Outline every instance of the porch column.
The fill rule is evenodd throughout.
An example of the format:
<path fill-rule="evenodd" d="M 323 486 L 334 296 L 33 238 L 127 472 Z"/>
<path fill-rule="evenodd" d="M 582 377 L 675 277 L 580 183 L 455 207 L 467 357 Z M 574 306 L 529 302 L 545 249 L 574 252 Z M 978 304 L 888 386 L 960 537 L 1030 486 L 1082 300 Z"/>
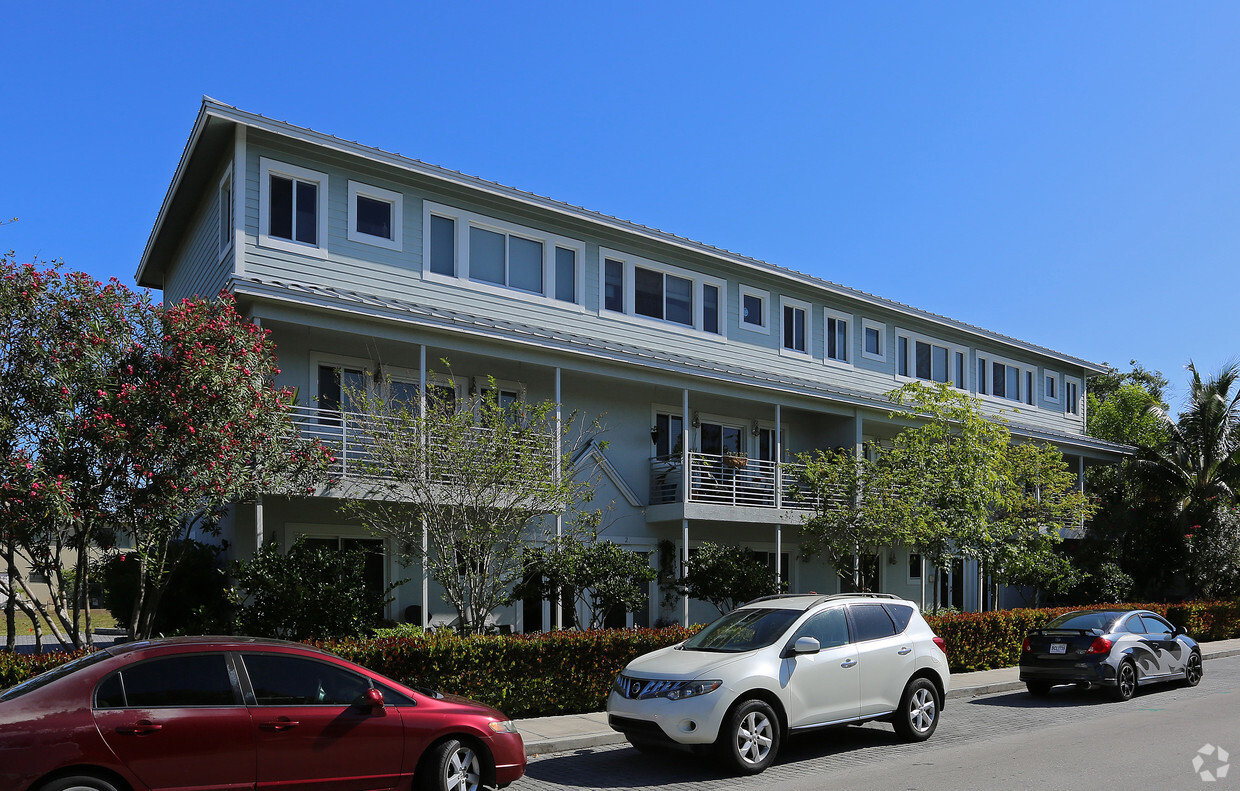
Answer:
<path fill-rule="evenodd" d="M 681 569 L 682 573 L 688 569 L 689 557 L 689 521 L 686 519 L 682 519 L 682 562 Z M 682 595 L 682 626 L 688 627 L 689 623 L 689 597 L 686 595 Z"/>
<path fill-rule="evenodd" d="M 264 531 L 264 515 L 262 495 L 261 494 L 256 497 L 254 509 L 255 522 L 256 550 L 261 549 L 265 540 Z"/>
<path fill-rule="evenodd" d="M 690 434 L 689 393 L 687 388 L 682 390 L 682 440 L 681 444 L 682 450 L 682 503 L 688 503 L 691 479 L 690 472 L 690 457 L 689 450 Z"/>
<path fill-rule="evenodd" d="M 555 469 L 554 476 L 557 490 L 560 482 L 562 444 L 561 425 L 562 414 L 561 397 L 561 369 L 558 365 L 555 369 L 554 390 L 555 414 Z M 558 630 L 562 629 L 563 610 L 562 591 L 557 591 L 555 597 L 554 628 Z M 560 509 L 555 516 L 555 534 L 557 539 L 561 538 L 563 526 L 563 513 Z"/>
<path fill-rule="evenodd" d="M 774 438 L 775 448 L 775 507 L 778 509 L 782 508 L 782 448 L 781 405 L 777 403 L 775 407 L 775 434 Z"/>
<path fill-rule="evenodd" d="M 855 458 L 859 460 L 864 457 L 863 420 L 860 408 L 854 408 L 854 425 L 855 429 L 854 442 Z M 853 567 L 854 589 L 861 590 L 860 545 L 855 543 L 853 557 Z M 859 506 L 860 492 L 854 496 L 853 507 Z"/>
<path fill-rule="evenodd" d="M 423 513 L 421 521 L 421 625 L 425 630 L 429 623 L 429 590 L 428 555 L 429 543 L 427 519 Z M 419 348 L 419 376 L 418 413 L 420 418 L 426 414 L 427 367 L 426 362 L 426 344 L 421 344 Z M 426 441 L 425 432 L 421 431 L 417 441 L 423 445 L 423 460 L 426 455 Z"/>
<path fill-rule="evenodd" d="M 1078 458 L 1078 490 L 1083 496 L 1085 493 L 1085 471 L 1084 456 L 1080 455 Z M 1084 518 L 1082 517 L 1079 526 L 1084 529 Z M 1120 469 L 1122 470 L 1122 465 Z"/>
<path fill-rule="evenodd" d="M 775 579 L 777 587 L 781 581 L 782 563 L 782 524 L 777 523 L 775 527 Z"/>

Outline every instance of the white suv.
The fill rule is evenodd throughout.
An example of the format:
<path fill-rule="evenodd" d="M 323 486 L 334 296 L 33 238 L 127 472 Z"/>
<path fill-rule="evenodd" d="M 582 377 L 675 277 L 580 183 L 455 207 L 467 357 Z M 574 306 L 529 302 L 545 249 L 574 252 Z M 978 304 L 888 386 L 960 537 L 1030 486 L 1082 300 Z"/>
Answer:
<path fill-rule="evenodd" d="M 752 601 L 718 619 L 687 641 L 643 655 L 629 663 L 616 680 L 608 699 L 609 724 L 639 750 L 673 745 L 704 753 L 713 750 L 732 768 L 745 775 L 763 771 L 774 759 L 785 734 L 831 725 L 887 719 L 906 740 L 923 741 L 935 731 L 950 679 L 943 639 L 936 637 L 913 603 L 890 594 L 776 595 Z"/>

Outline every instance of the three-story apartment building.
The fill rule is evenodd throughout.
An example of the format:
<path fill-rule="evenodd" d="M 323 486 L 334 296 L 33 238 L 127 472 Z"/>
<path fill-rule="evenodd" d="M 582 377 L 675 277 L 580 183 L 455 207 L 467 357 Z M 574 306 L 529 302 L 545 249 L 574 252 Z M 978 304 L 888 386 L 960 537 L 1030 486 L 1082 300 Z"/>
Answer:
<path fill-rule="evenodd" d="M 612 505 L 603 536 L 659 560 L 660 547 L 680 557 L 702 541 L 746 545 L 763 555 L 794 591 L 833 592 L 853 578 L 798 552 L 798 527 L 808 512 L 788 489 L 796 481 L 795 454 L 818 448 L 852 448 L 899 431 L 884 394 L 906 381 L 944 382 L 979 397 L 987 411 L 1004 413 L 1016 438 L 1055 443 L 1076 468 L 1116 461 L 1126 449 L 1084 435 L 1086 378 L 1104 370 L 1100 365 L 863 292 L 668 233 L 205 100 L 138 268 L 138 285 L 162 289 L 167 301 L 230 290 L 248 315 L 273 333 L 282 367 L 281 383 L 299 387 L 303 428 L 340 448 L 340 474 L 349 476 L 348 403 L 342 403 L 342 383 L 362 386 L 380 375 L 413 392 L 432 387 L 440 397 L 476 392 L 494 379 L 503 399 L 557 400 L 567 408 L 605 416 L 607 448 L 591 447 L 581 465 L 602 473 L 598 504 Z M 442 621 L 452 614 L 418 568 L 400 569 L 389 548 L 337 514 L 331 489 L 317 495 L 238 506 L 227 528 L 235 552 L 244 555 L 265 539 L 288 545 L 300 535 L 335 546 L 370 542 L 372 581 L 413 578 L 398 590 L 391 615 Z M 881 589 L 917 598 L 926 584 L 937 586 L 942 600 L 970 610 L 979 606 L 978 570 L 969 562 L 929 571 L 902 547 L 865 563 L 865 571 Z M 665 605 L 652 589 L 648 608 L 627 617 L 634 624 L 713 617 L 709 604 Z M 527 603 L 496 616 L 519 631 L 545 628 L 553 617 L 547 603 Z"/>

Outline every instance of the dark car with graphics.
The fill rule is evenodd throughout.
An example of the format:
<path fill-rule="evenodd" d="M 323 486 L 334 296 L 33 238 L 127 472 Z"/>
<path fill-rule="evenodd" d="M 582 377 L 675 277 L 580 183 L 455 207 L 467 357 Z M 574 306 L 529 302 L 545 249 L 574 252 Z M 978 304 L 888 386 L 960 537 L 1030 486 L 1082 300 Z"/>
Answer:
<path fill-rule="evenodd" d="M 236 791 L 240 789 L 278 789 L 282 791 L 470 791 L 509 784 L 522 776 L 526 763 L 521 736 L 506 716 L 484 705 L 400 683 L 308 645 L 240 637 L 188 637 L 128 643 L 84 656 L 0 693 L 0 788 L 4 791 Z"/>
<path fill-rule="evenodd" d="M 1091 610 L 1069 612 L 1055 618 L 1039 629 L 1031 631 L 1024 640 L 1019 666 L 1020 678 L 1034 696 L 1046 696 L 1056 684 L 1084 684 L 1106 688 L 1115 700 L 1126 701 L 1134 695 L 1138 687 L 1175 680 L 1194 687 L 1203 675 L 1202 658 L 1199 646 L 1181 627 L 1175 627 L 1158 614 L 1145 610 Z"/>

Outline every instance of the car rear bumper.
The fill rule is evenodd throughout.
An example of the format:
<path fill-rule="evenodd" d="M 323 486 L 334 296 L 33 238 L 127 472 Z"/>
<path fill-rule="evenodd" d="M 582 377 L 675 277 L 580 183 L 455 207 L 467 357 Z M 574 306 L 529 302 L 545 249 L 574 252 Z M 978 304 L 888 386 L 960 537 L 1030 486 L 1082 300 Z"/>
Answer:
<path fill-rule="evenodd" d="M 1114 685 L 1116 677 L 1115 668 L 1104 661 L 1098 660 L 1057 659 L 1053 660 L 1032 658 L 1022 660 L 1019 667 L 1019 678 L 1021 682 L 1036 681 L 1047 682 L 1055 684 L 1083 682 L 1104 685 Z"/>

